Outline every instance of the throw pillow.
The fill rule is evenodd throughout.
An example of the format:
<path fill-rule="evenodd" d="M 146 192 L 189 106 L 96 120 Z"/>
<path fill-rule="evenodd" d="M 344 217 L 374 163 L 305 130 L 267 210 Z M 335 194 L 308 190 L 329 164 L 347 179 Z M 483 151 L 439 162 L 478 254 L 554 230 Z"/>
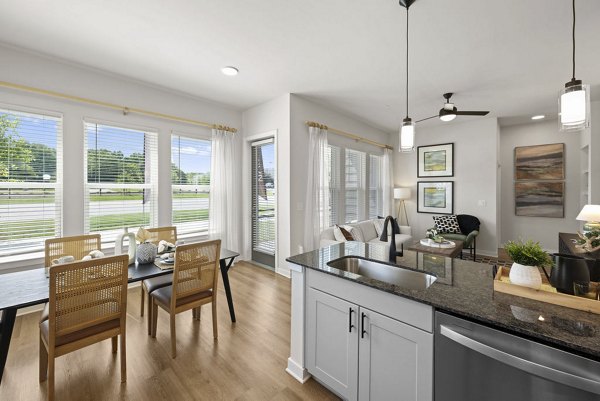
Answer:
<path fill-rule="evenodd" d="M 435 227 L 439 233 L 451 233 L 460 234 L 461 232 L 456 215 L 451 215 L 447 216 L 433 216 Z"/>
<path fill-rule="evenodd" d="M 384 220 L 385 219 L 375 219 L 373 221 L 375 228 L 377 236 L 378 237 L 380 237 L 383 230 Z"/>
<path fill-rule="evenodd" d="M 334 236 L 336 240 L 337 241 L 344 242 L 349 241 L 353 241 L 354 239 L 350 233 L 345 229 L 344 228 L 337 225 L 335 226 L 334 227 Z"/>
<path fill-rule="evenodd" d="M 341 227 L 343 228 L 350 233 L 353 239 L 353 241 L 364 242 L 365 242 L 364 237 L 360 228 L 348 225 L 342 225 Z"/>

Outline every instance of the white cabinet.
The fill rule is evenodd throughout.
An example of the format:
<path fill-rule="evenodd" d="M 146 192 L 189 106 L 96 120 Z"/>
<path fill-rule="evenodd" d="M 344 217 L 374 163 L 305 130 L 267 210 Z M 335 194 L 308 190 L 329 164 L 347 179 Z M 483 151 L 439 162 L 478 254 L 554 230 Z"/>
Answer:
<path fill-rule="evenodd" d="M 359 347 L 359 400 L 407 400 L 424 401 L 433 399 L 433 335 L 403 323 L 367 309 L 360 308 L 361 324 L 361 337 Z"/>
<path fill-rule="evenodd" d="M 309 287 L 307 297 L 307 315 L 311 317 L 307 321 L 308 340 L 306 351 L 307 369 L 324 384 L 347 400 L 356 400 L 358 383 L 358 330 L 356 322 L 358 313 L 358 307 L 348 302 Z"/>
<path fill-rule="evenodd" d="M 431 401 L 433 397 L 433 335 L 426 323 L 431 313 L 431 307 L 399 297 L 388 298 L 389 294 L 382 293 L 374 289 L 361 295 L 362 288 L 353 287 L 357 284 L 330 276 L 317 279 L 309 277 L 306 293 L 306 315 L 305 348 L 306 368 L 318 380 L 344 399 L 352 401 L 365 400 Z M 389 307 L 388 311 L 403 311 L 392 318 L 385 315 L 373 310 L 382 305 Z M 410 324 L 400 321 L 404 317 Z M 423 325 L 418 329 L 415 323 Z"/>

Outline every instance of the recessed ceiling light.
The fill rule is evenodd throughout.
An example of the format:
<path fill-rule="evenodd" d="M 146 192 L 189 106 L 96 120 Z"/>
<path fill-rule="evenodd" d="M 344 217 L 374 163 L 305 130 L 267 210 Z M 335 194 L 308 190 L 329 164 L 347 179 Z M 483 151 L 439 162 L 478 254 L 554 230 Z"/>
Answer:
<path fill-rule="evenodd" d="M 532 116 L 531 119 L 533 120 L 537 120 L 544 119 L 545 117 L 545 115 L 534 115 L 536 116 Z"/>
<path fill-rule="evenodd" d="M 221 70 L 224 75 L 230 76 L 234 76 L 238 74 L 239 72 L 239 71 L 236 67 L 230 66 L 225 66 L 227 67 L 223 67 Z"/>

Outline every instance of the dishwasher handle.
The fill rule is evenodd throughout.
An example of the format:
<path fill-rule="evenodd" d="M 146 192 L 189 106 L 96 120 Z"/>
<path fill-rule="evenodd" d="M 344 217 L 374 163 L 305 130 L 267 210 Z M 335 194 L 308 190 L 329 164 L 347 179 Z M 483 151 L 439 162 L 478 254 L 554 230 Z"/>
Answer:
<path fill-rule="evenodd" d="M 473 339 L 463 334 L 458 332 L 456 328 L 445 325 L 440 325 L 440 334 L 455 342 L 476 352 L 491 358 L 509 366 L 551 381 L 587 391 L 594 394 L 600 394 L 600 382 L 559 370 L 516 356 Z"/>

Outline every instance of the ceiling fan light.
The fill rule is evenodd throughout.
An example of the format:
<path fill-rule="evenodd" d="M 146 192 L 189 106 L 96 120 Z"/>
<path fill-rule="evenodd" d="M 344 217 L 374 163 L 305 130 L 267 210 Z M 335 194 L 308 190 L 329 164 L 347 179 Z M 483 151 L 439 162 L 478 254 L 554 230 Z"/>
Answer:
<path fill-rule="evenodd" d="M 403 121 L 400 131 L 399 136 L 399 151 L 408 153 L 409 152 L 413 152 L 415 149 L 415 125 L 410 118 L 406 117 Z"/>
<path fill-rule="evenodd" d="M 559 129 L 562 131 L 578 131 L 590 127 L 590 86 L 582 84 L 580 80 L 574 79 L 565 84 L 565 88 L 559 92 Z"/>
<path fill-rule="evenodd" d="M 451 110 L 444 108 L 439 111 L 439 117 L 441 121 L 448 122 L 454 120 L 456 117 L 455 107 Z"/>

